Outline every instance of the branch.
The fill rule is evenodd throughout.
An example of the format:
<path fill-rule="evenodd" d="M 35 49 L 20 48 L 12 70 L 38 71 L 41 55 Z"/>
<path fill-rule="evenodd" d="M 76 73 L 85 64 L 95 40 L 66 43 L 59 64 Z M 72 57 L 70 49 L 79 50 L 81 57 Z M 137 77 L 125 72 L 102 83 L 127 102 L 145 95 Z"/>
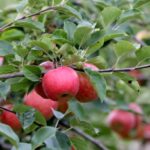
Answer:
<path fill-rule="evenodd" d="M 48 8 L 44 9 L 30 15 L 24 16 L 20 17 L 22 18 L 16 19 L 16 20 L 9 23 L 5 25 L 0 28 L 0 32 L 2 32 L 6 29 L 10 27 L 17 21 L 26 19 L 31 17 L 40 15 L 44 13 L 45 12 L 52 10 L 56 10 L 57 8 L 57 6 L 52 6 L 54 7 L 50 6 Z"/>
<path fill-rule="evenodd" d="M 102 73 L 106 73 L 119 72 L 130 72 L 130 71 L 143 69 L 150 68 L 150 64 L 146 64 L 146 65 L 137 66 L 137 67 L 122 68 L 117 69 L 113 68 L 104 69 L 100 69 L 96 72 Z M 0 79 L 6 79 L 18 77 L 22 77 L 25 75 L 21 72 L 17 72 L 17 73 L 4 74 L 0 75 Z M 74 69 L 78 71 L 79 71 L 83 72 L 84 70 L 83 69 L 79 69 L 74 67 L 71 67 Z M 44 72 L 43 73 L 44 75 Z"/>
<path fill-rule="evenodd" d="M 85 133 L 79 129 L 75 128 L 72 127 L 70 130 L 75 133 L 81 136 L 85 139 L 89 141 L 99 148 L 99 150 L 108 150 L 102 143 L 102 142 L 95 139 L 89 135 Z M 70 126 L 66 123 L 61 121 L 60 124 L 61 125 L 66 128 L 70 128 Z"/>

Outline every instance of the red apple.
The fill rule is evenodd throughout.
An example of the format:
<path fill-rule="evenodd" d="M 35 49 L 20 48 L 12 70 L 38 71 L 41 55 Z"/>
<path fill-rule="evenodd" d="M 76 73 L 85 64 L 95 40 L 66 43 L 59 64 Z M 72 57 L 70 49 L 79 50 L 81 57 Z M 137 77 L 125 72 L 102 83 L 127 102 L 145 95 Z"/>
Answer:
<path fill-rule="evenodd" d="M 140 116 L 144 113 L 143 112 L 141 108 L 138 104 L 134 103 L 130 103 L 129 106 L 130 109 L 133 110 L 135 118 L 135 128 L 139 126 L 140 124 L 141 126 L 142 120 L 142 116 Z"/>
<path fill-rule="evenodd" d="M 53 115 L 52 109 L 57 109 L 58 105 L 57 102 L 54 101 L 50 99 L 46 99 L 42 97 L 34 90 L 32 90 L 29 94 L 25 95 L 24 100 L 24 104 L 30 106 L 34 108 L 43 114 L 43 115 L 46 119 L 46 120 L 50 119 Z"/>
<path fill-rule="evenodd" d="M 1 120 L 1 122 L 8 125 L 15 131 L 20 131 L 22 127 L 20 122 L 18 118 L 15 113 L 10 112 L 5 110 L 3 110 L 0 116 Z M 3 107 L 9 110 L 12 110 L 13 109 L 13 105 L 11 104 L 6 104 L 8 105 L 4 105 Z"/>
<path fill-rule="evenodd" d="M 111 128 L 116 132 L 122 137 L 126 138 L 130 135 L 129 134 L 134 127 L 135 125 L 135 118 L 133 113 L 122 110 L 114 110 L 108 115 L 107 122 L 108 124 L 110 128 Z"/>
<path fill-rule="evenodd" d="M 143 138 L 146 140 L 150 140 L 150 124 L 147 124 L 143 126 Z"/>
<path fill-rule="evenodd" d="M 56 69 L 51 70 L 47 72 L 44 76 L 42 80 L 42 85 L 45 93 L 47 97 L 48 97 L 54 100 L 59 101 L 67 101 L 77 94 L 79 87 L 79 78 L 77 74 L 73 69 L 69 67 L 63 66 L 64 67 L 59 67 Z"/>
<path fill-rule="evenodd" d="M 4 61 L 4 57 L 0 56 L 0 67 L 2 65 Z"/>
<path fill-rule="evenodd" d="M 88 76 L 84 73 L 78 73 L 79 77 L 79 82 L 80 82 L 79 86 L 79 90 L 76 96 L 77 100 L 79 100 L 81 102 L 89 102 L 97 99 L 98 97 L 97 93 Z M 89 68 L 96 71 L 97 69 L 98 71 L 98 68 L 92 64 L 84 63 L 84 68 Z"/>
<path fill-rule="evenodd" d="M 41 97 L 46 98 L 47 98 L 47 97 L 44 92 L 42 85 L 42 83 L 39 83 L 39 84 L 35 86 L 35 90 Z"/>
<path fill-rule="evenodd" d="M 54 63 L 50 61 L 46 61 L 40 64 L 40 66 L 45 70 L 43 71 L 48 72 L 50 70 L 55 68 L 54 65 Z"/>

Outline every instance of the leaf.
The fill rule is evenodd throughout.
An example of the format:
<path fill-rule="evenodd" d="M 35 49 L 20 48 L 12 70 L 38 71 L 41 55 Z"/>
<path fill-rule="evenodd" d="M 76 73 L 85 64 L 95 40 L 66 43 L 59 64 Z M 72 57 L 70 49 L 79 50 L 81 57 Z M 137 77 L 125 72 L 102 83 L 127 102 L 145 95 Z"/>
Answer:
<path fill-rule="evenodd" d="M 56 138 L 62 150 L 70 150 L 71 146 L 71 143 L 67 135 L 59 131 L 57 131 L 56 134 Z"/>
<path fill-rule="evenodd" d="M 150 58 L 150 46 L 147 46 L 143 47 L 140 49 L 136 51 L 136 55 L 139 61 L 142 61 L 147 59 Z"/>
<path fill-rule="evenodd" d="M 28 28 L 32 30 L 35 29 L 39 30 L 43 32 L 45 32 L 44 24 L 40 22 L 32 20 L 27 19 L 25 20 L 16 21 L 14 25 L 19 27 L 23 27 Z"/>
<path fill-rule="evenodd" d="M 136 1 L 133 7 L 136 8 L 138 8 L 150 2 L 149 0 L 136 0 Z"/>
<path fill-rule="evenodd" d="M 19 143 L 19 145 L 17 149 L 14 147 L 10 150 L 32 150 L 32 145 L 28 143 L 21 143 L 23 142 Z"/>
<path fill-rule="evenodd" d="M 89 77 L 92 83 L 96 90 L 98 95 L 102 102 L 103 101 L 104 101 L 106 97 L 106 81 L 105 80 L 98 72 L 90 70 L 91 69 L 85 68 L 85 70 L 84 68 L 85 72 Z"/>
<path fill-rule="evenodd" d="M 6 74 L 18 71 L 14 66 L 10 65 L 2 65 L 4 66 L 0 66 L 0 74 Z"/>
<path fill-rule="evenodd" d="M 0 39 L 5 40 L 18 40 L 23 38 L 24 37 L 24 33 L 22 31 L 15 29 L 9 29 L 11 30 L 7 30 L 1 34 Z"/>
<path fill-rule="evenodd" d="M 58 120 L 63 119 L 65 115 L 62 113 L 53 109 L 52 110 L 54 115 Z"/>
<path fill-rule="evenodd" d="M 41 72 L 40 68 L 37 66 L 31 66 L 27 65 L 23 67 L 23 73 L 27 79 L 28 79 L 35 82 L 40 80 Z"/>
<path fill-rule="evenodd" d="M 74 23 L 67 21 L 65 21 L 64 24 L 64 29 L 67 34 L 67 38 L 70 40 L 73 40 L 73 36 L 76 29 L 76 25 Z"/>
<path fill-rule="evenodd" d="M 106 26 L 107 26 L 113 23 L 121 14 L 121 10 L 119 8 L 115 7 L 108 7 L 104 8 L 104 10 L 102 12 L 102 14 L 103 20 Z"/>
<path fill-rule="evenodd" d="M 10 143 L 16 147 L 18 147 L 19 141 L 19 139 L 15 132 L 7 125 L 0 123 L 0 134 L 5 137 L 6 137 L 6 139 L 10 141 Z"/>
<path fill-rule="evenodd" d="M 13 53 L 13 48 L 11 44 L 8 42 L 1 40 L 0 41 L 0 56 L 5 56 L 9 54 L 13 54 L 14 52 Z"/>
<path fill-rule="evenodd" d="M 8 93 L 9 93 L 11 88 L 9 84 L 5 82 L 0 81 L 0 97 L 4 99 L 6 99 Z"/>
<path fill-rule="evenodd" d="M 128 10 L 122 13 L 120 17 L 117 22 L 119 24 L 123 23 L 132 19 L 134 19 L 142 14 L 141 13 L 140 11 L 136 9 L 131 9 L 133 10 Z"/>
<path fill-rule="evenodd" d="M 43 127 L 41 128 L 35 132 L 31 140 L 32 145 L 32 149 L 34 149 L 40 146 L 44 141 L 50 137 L 53 137 L 54 136 L 56 132 L 56 128 L 50 127 Z"/>
<path fill-rule="evenodd" d="M 137 49 L 132 45 L 133 44 L 127 41 L 121 41 L 116 44 L 115 45 L 115 51 L 118 56 L 120 56 L 124 54 L 126 54 L 135 50 Z"/>
<path fill-rule="evenodd" d="M 47 123 L 44 117 L 40 112 L 36 111 L 35 114 L 35 119 L 36 123 L 39 123 L 41 125 L 46 126 Z"/>
<path fill-rule="evenodd" d="M 87 41 L 91 34 L 93 28 L 91 24 L 88 24 L 85 23 L 78 25 L 74 33 L 74 42 L 78 44 L 80 46 L 81 46 Z"/>
<path fill-rule="evenodd" d="M 76 10 L 74 8 L 67 5 L 63 6 L 56 7 L 58 8 L 56 9 L 62 12 L 68 16 L 76 17 L 77 18 L 81 20 L 82 18 L 81 14 Z"/>

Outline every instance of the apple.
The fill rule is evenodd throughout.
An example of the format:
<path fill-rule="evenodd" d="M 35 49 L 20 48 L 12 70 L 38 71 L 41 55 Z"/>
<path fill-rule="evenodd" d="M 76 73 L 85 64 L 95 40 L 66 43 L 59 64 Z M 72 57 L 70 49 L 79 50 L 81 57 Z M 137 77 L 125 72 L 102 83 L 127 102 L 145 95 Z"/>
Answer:
<path fill-rule="evenodd" d="M 79 78 L 77 73 L 71 68 L 66 66 L 62 66 L 52 70 L 49 70 L 43 77 L 42 82 L 42 86 L 45 93 L 47 97 L 48 97 L 56 101 L 67 101 L 77 94 L 79 87 Z"/>
<path fill-rule="evenodd" d="M 129 106 L 130 109 L 134 112 L 135 120 L 135 128 L 139 126 L 140 125 L 141 125 L 142 120 L 142 116 L 140 116 L 144 113 L 143 112 L 141 108 L 138 104 L 134 103 L 130 103 Z"/>
<path fill-rule="evenodd" d="M 77 100 L 81 102 L 89 102 L 97 99 L 98 97 L 97 93 L 88 76 L 84 73 L 78 73 L 80 85 L 79 83 L 79 90 L 76 96 Z M 92 64 L 84 63 L 83 67 L 85 68 L 89 68 L 95 71 L 99 70 L 98 69 L 97 67 Z"/>
<path fill-rule="evenodd" d="M 48 71 L 55 68 L 54 63 L 50 61 L 44 61 L 46 62 L 42 62 L 39 66 L 41 66 L 45 72 L 49 72 Z"/>
<path fill-rule="evenodd" d="M 42 85 L 42 83 L 40 83 L 35 86 L 35 90 L 41 97 L 46 98 L 47 98 L 47 97 L 44 92 Z"/>
<path fill-rule="evenodd" d="M 0 56 L 0 66 L 3 65 L 4 59 L 4 57 Z"/>
<path fill-rule="evenodd" d="M 143 139 L 148 140 L 150 140 L 150 124 L 146 124 L 144 125 L 143 126 L 143 131 L 142 129 L 143 133 Z"/>
<path fill-rule="evenodd" d="M 39 111 L 44 116 L 46 120 L 50 119 L 53 115 L 52 109 L 57 109 L 58 105 L 58 103 L 50 99 L 47 99 L 42 97 L 33 89 L 30 93 L 26 94 L 24 98 L 24 104 L 32 107 Z"/>
<path fill-rule="evenodd" d="M 130 132 L 131 132 L 135 125 L 135 117 L 133 113 L 127 111 L 121 110 L 114 110 L 108 115 L 107 120 L 107 122 L 109 127 L 116 132 L 122 137 L 126 138 L 128 137 Z"/>
<path fill-rule="evenodd" d="M 22 127 L 22 126 L 16 114 L 15 113 L 4 110 L 3 110 L 1 114 L 0 113 L 1 122 L 8 125 L 15 131 L 20 131 Z M 4 105 L 3 107 L 9 110 L 13 110 L 13 105 L 11 104 L 6 104 L 8 105 Z"/>

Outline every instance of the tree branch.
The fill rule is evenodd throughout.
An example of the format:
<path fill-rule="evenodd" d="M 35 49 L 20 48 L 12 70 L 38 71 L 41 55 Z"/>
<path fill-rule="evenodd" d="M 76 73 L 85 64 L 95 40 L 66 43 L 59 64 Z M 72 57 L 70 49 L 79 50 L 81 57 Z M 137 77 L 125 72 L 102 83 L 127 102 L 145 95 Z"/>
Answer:
<path fill-rule="evenodd" d="M 106 73 L 119 72 L 130 72 L 130 71 L 143 69 L 150 68 L 150 64 L 145 64 L 147 65 L 135 66 L 137 67 L 122 68 L 115 68 L 117 69 L 113 68 L 104 69 L 100 69 L 96 72 L 102 73 Z M 6 79 L 18 77 L 22 77 L 25 75 L 21 72 L 17 72 L 17 73 L 4 74 L 0 75 L 0 79 Z M 83 71 L 85 70 L 81 69 L 77 69 L 79 68 L 71 67 L 74 69 L 78 71 L 84 72 Z"/>
<path fill-rule="evenodd" d="M 26 19 L 31 17 L 40 15 L 44 13 L 45 12 L 52 10 L 56 10 L 57 8 L 57 6 L 52 6 L 54 7 L 50 6 L 48 8 L 44 9 L 30 15 L 24 16 L 22 16 L 22 17 L 11 22 L 5 25 L 0 28 L 0 32 L 2 32 L 6 29 L 11 26 L 17 21 Z"/>
<path fill-rule="evenodd" d="M 85 133 L 79 129 L 72 127 L 70 130 L 75 133 L 81 136 L 85 139 L 89 141 L 99 148 L 99 150 L 108 150 L 102 143 L 102 142 L 95 139 L 89 135 Z M 70 128 L 70 126 L 65 122 L 60 121 L 60 123 L 59 124 L 66 128 Z"/>

